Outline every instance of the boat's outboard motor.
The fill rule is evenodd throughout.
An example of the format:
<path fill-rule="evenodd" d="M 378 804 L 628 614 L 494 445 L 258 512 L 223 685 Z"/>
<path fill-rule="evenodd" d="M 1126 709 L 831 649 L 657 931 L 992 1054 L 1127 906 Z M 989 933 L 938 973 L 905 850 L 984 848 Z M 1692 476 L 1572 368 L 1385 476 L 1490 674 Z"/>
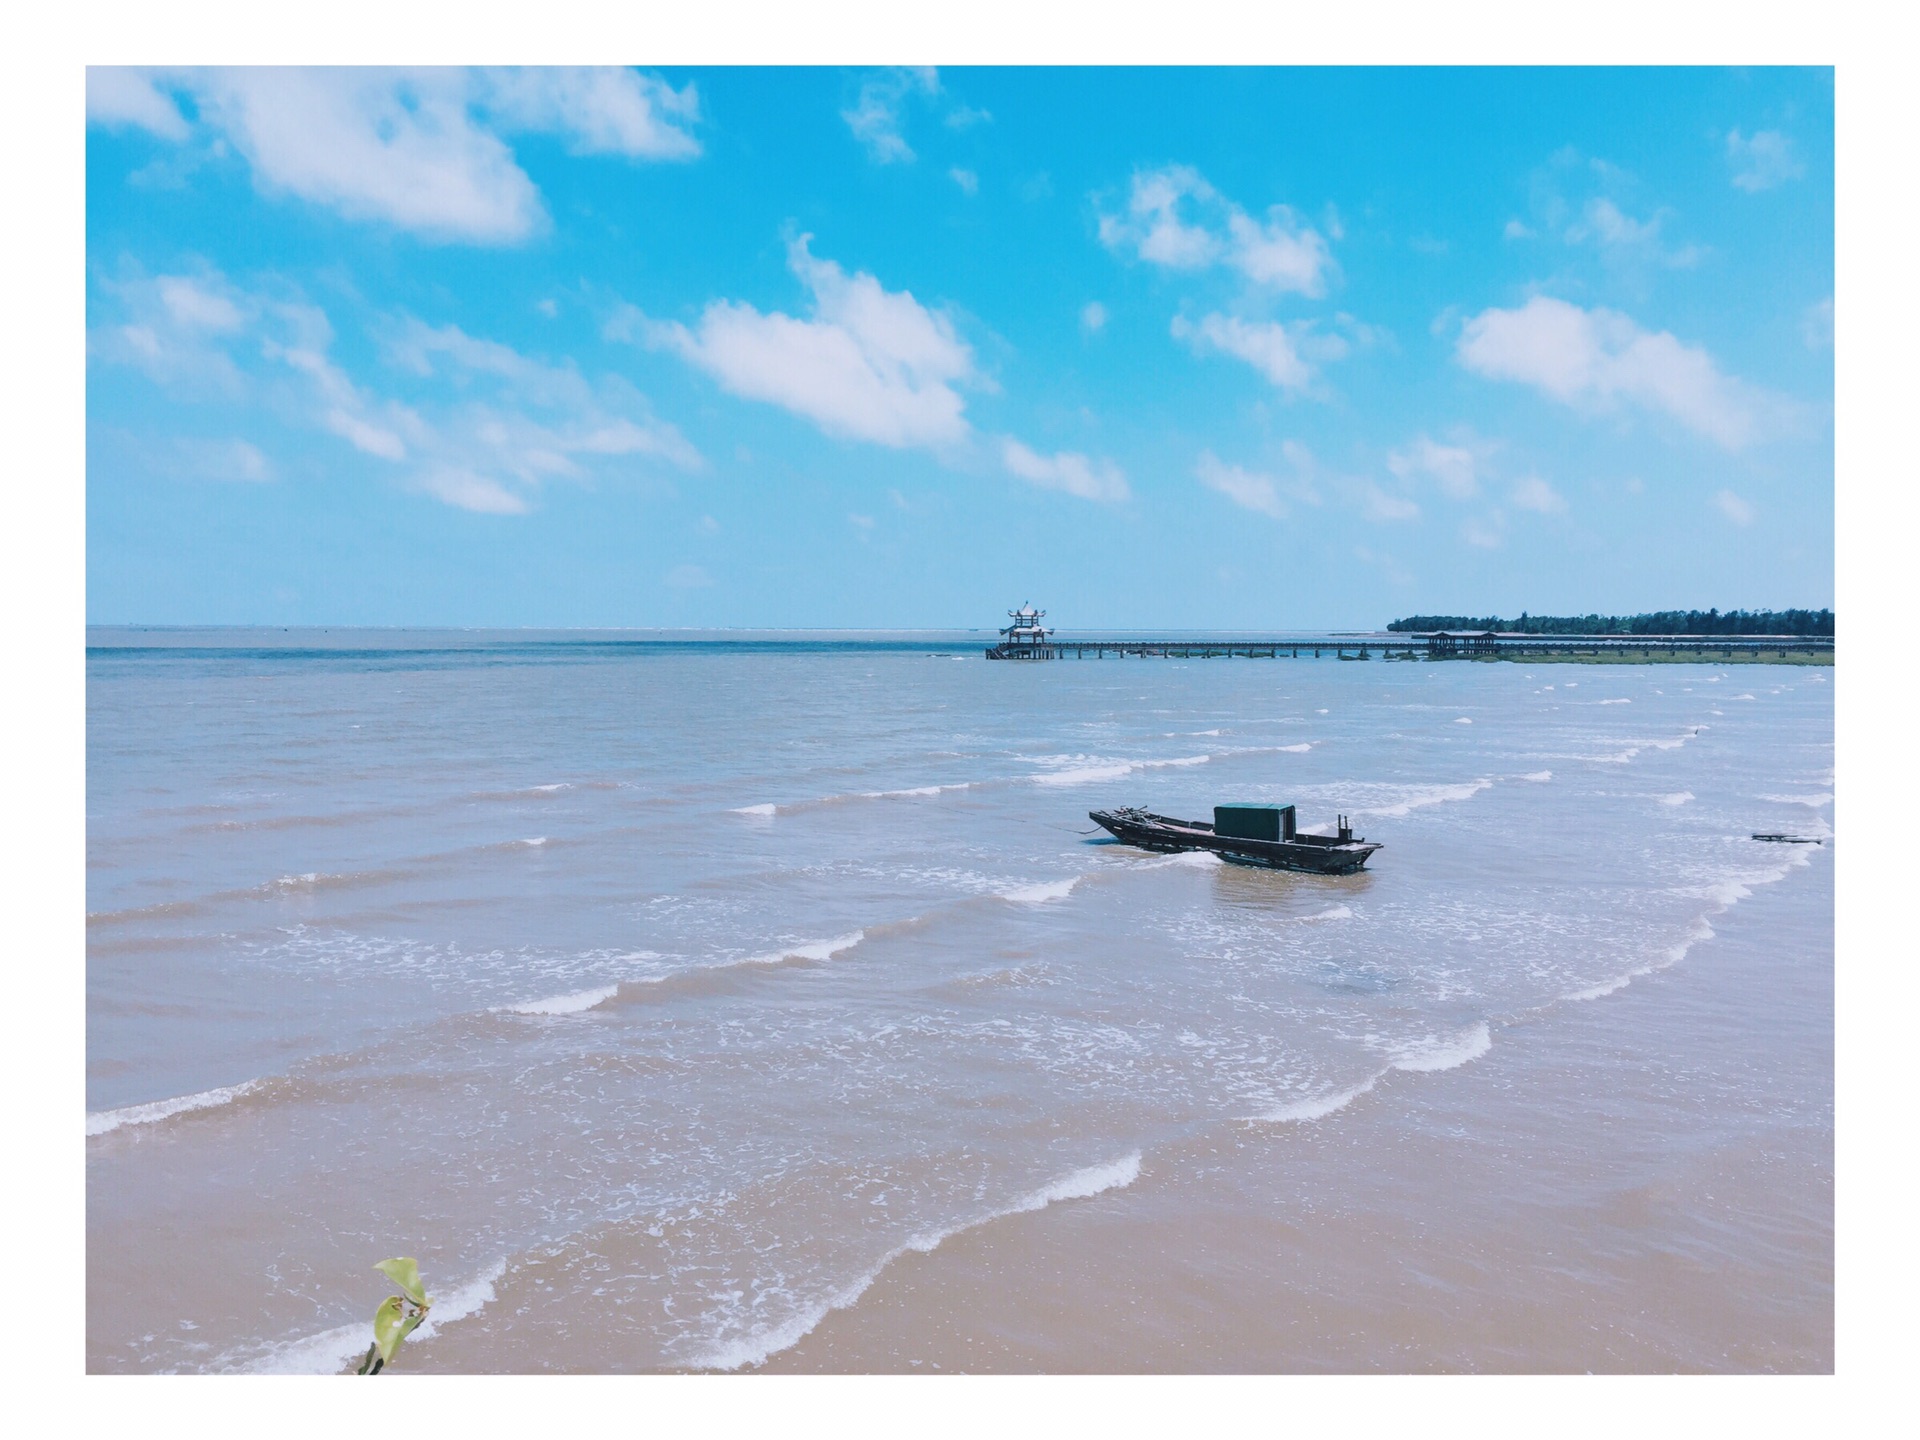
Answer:
<path fill-rule="evenodd" d="M 1349 817 L 1340 814 L 1337 818 L 1338 828 L 1338 840 L 1342 843 L 1352 842 L 1353 832 L 1349 822 Z"/>

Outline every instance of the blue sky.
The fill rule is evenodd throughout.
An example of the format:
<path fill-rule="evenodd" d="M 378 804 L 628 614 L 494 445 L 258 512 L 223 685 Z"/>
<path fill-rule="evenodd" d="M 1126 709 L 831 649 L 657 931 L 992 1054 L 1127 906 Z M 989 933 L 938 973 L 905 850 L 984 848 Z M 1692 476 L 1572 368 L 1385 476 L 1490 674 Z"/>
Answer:
<path fill-rule="evenodd" d="M 1030 597 L 1067 627 L 1378 625 L 1405 613 L 1820 605 L 1833 602 L 1833 79 L 1828 70 L 716 70 L 640 71 L 90 71 L 87 146 L 87 607 L 93 623 L 976 626 Z"/>

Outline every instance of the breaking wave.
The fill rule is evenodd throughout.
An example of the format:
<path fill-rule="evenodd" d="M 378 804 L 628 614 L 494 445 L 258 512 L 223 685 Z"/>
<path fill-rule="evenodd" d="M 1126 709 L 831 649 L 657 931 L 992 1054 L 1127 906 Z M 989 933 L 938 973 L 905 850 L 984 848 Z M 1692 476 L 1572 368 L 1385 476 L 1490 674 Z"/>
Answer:
<path fill-rule="evenodd" d="M 492 1007 L 490 1013 L 504 1013 L 553 1016 L 579 1013 L 594 1008 L 618 993 L 619 984 L 611 984 L 602 987 L 511 1004 Z"/>
<path fill-rule="evenodd" d="M 255 1090 L 266 1082 L 258 1078 L 232 1086 L 218 1088 L 189 1095 L 99 1112 L 89 1112 L 86 1117 L 86 1135 L 90 1138 L 126 1127 L 154 1123 L 179 1115 L 227 1104 Z"/>
<path fill-rule="evenodd" d="M 1474 781 L 1461 784 L 1422 787 L 1404 798 L 1386 805 L 1370 807 L 1357 807 L 1352 813 L 1397 818 L 1405 816 L 1415 809 L 1437 804 L 1467 800 L 1495 784 L 1492 779 L 1484 777 Z"/>
<path fill-rule="evenodd" d="M 1000 898 L 1018 904 L 1035 905 L 1066 898 L 1085 876 L 1076 876 L 1063 880 L 1029 885 L 1001 893 Z"/>
<path fill-rule="evenodd" d="M 1209 763 L 1215 757 L 1203 755 L 1157 760 L 1106 761 L 1087 756 L 1055 757 L 1066 762 L 1084 762 L 1035 776 L 1034 783 L 1045 786 L 1070 786 L 1117 779 L 1144 769 L 1191 766 Z"/>
<path fill-rule="evenodd" d="M 1392 1071 L 1431 1073 L 1457 1068 L 1487 1054 L 1491 1048 L 1490 1022 L 1482 1021 L 1451 1037 L 1429 1037 L 1398 1049 L 1390 1063 L 1357 1084 L 1344 1089 L 1284 1104 L 1251 1119 L 1267 1123 L 1312 1122 L 1331 1116 L 1374 1089 Z"/>
<path fill-rule="evenodd" d="M 289 1341 L 268 1345 L 264 1352 L 244 1361 L 225 1358 L 213 1368 L 259 1374 L 338 1374 L 360 1361 L 369 1343 L 370 1327 L 364 1321 Z M 434 1299 L 428 1318 L 406 1341 L 411 1345 L 430 1341 L 443 1328 L 478 1313 L 497 1298 L 496 1285 L 505 1273 L 505 1261 L 497 1261 L 479 1276 Z"/>
<path fill-rule="evenodd" d="M 763 1364 L 767 1359 L 799 1342 L 833 1311 L 852 1307 L 891 1264 L 909 1252 L 930 1253 L 954 1236 L 1010 1216 L 1042 1210 L 1057 1202 L 1094 1197 L 1107 1191 L 1129 1187 L 1140 1175 L 1142 1154 L 1137 1150 L 1110 1163 L 1075 1171 L 1034 1191 L 1009 1206 L 941 1230 L 923 1233 L 888 1252 L 872 1269 L 824 1301 L 816 1302 L 785 1322 L 754 1334 L 723 1343 L 692 1362 L 697 1369 L 732 1370 Z"/>

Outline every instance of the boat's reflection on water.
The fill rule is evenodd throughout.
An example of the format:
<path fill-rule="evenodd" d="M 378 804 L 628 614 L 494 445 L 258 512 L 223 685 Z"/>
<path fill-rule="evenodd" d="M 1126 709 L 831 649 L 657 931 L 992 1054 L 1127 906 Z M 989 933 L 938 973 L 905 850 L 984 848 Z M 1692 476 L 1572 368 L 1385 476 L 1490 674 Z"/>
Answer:
<path fill-rule="evenodd" d="M 1337 876 L 1287 870 L 1222 858 L 1221 863 L 1212 868 L 1214 895 L 1218 902 L 1244 909 L 1265 911 L 1281 917 L 1297 918 L 1332 904 L 1348 904 L 1365 896 L 1376 881 L 1375 873 L 1365 870 Z"/>

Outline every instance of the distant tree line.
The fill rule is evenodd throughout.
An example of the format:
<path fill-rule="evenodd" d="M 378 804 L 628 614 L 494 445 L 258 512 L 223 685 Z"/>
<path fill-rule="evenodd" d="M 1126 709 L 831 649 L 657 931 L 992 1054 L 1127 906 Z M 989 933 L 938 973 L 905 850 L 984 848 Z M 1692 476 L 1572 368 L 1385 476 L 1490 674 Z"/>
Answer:
<path fill-rule="evenodd" d="M 1522 611 L 1518 618 L 1447 616 L 1414 616 L 1392 621 L 1387 628 L 1392 633 L 1449 630 L 1495 631 L 1534 634 L 1763 635 L 1834 636 L 1834 615 L 1831 610 L 1731 611 L 1723 613 L 1712 609 L 1645 613 L 1631 616 L 1534 616 Z"/>

